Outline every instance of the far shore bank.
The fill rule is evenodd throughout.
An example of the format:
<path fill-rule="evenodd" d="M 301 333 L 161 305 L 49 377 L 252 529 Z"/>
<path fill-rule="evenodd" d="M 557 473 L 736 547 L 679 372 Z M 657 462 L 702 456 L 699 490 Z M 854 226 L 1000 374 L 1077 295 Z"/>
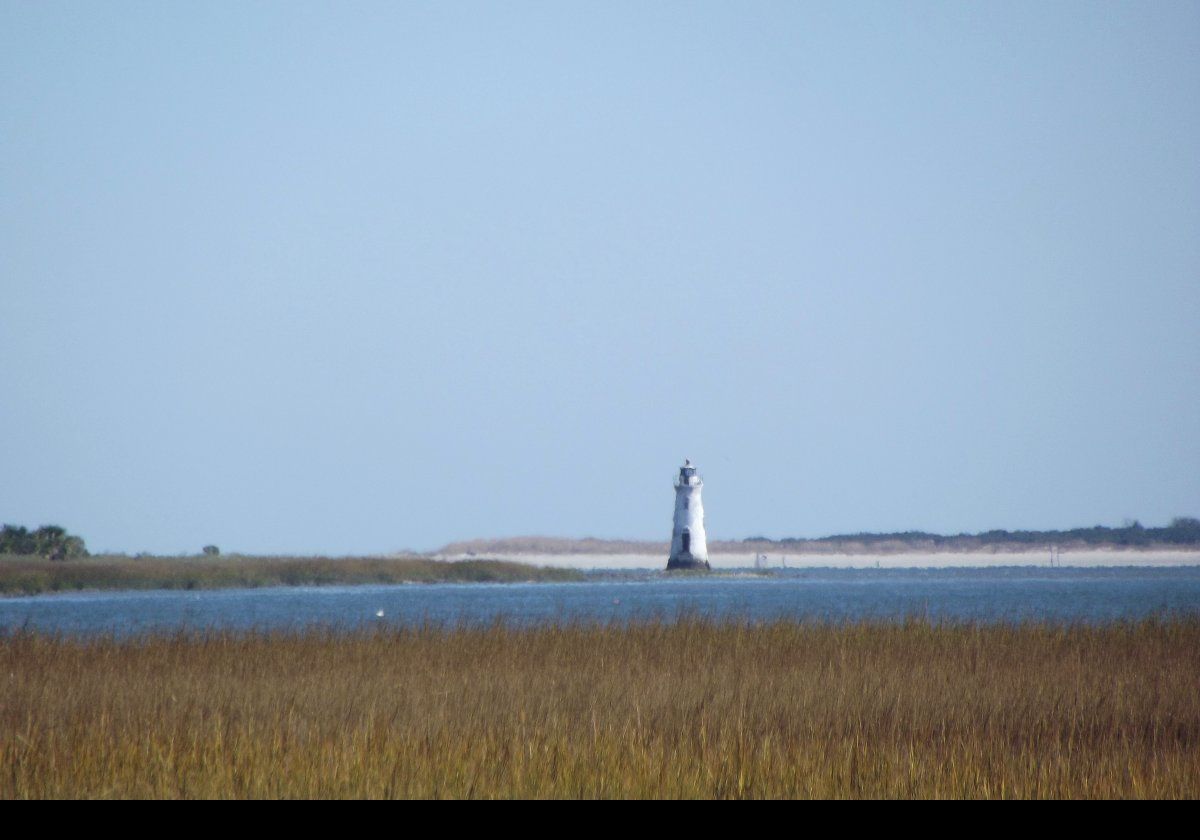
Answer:
<path fill-rule="evenodd" d="M 715 551 L 710 548 L 709 561 L 714 571 L 725 569 L 784 568 L 961 568 L 1012 567 L 1171 567 L 1200 565 L 1200 549 L 1167 549 L 1091 548 L 1075 550 L 1044 550 L 841 552 L 750 551 Z M 667 552 L 665 544 L 661 551 L 604 552 L 597 551 L 553 552 L 487 552 L 487 558 L 550 568 L 575 569 L 656 569 L 665 567 Z M 462 561 L 476 558 L 472 553 L 436 553 L 431 558 L 443 561 Z"/>
<path fill-rule="evenodd" d="M 491 558 L 465 558 L 451 562 L 420 556 L 386 557 L 281 557 L 230 555 L 213 557 L 199 556 L 143 556 L 105 555 L 61 561 L 38 557 L 0 554 L 0 597 L 89 590 L 174 590 L 241 589 L 283 586 L 364 585 L 374 584 L 565 582 L 583 579 L 581 573 L 570 568 Z"/>
<path fill-rule="evenodd" d="M 664 571 L 667 553 L 665 545 L 662 551 L 610 552 L 490 552 L 485 555 L 436 553 L 421 555 L 318 557 L 225 555 L 217 557 L 103 555 L 64 561 L 35 557 L 0 554 L 0 597 L 92 590 L 165 590 L 246 589 L 267 587 L 445 583 L 556 583 L 585 581 L 587 571 Z M 933 551 L 840 553 L 709 551 L 712 572 L 791 569 L 924 569 L 1025 567 L 1030 568 L 1180 567 L 1200 566 L 1200 549 L 1127 549 L 1039 551 Z"/>
<path fill-rule="evenodd" d="M 1050 530 L 991 530 L 978 533 L 941 534 L 916 530 L 900 532 L 844 534 L 811 538 L 754 536 L 739 540 L 708 538 L 707 554 L 728 559 L 734 567 L 764 563 L 763 558 L 777 558 L 781 565 L 791 556 L 803 565 L 846 565 L 844 558 L 866 558 L 864 562 L 881 564 L 898 556 L 900 565 L 911 565 L 911 557 L 967 558 L 970 565 L 995 565 L 994 555 L 1034 557 L 1040 553 L 1056 561 L 1059 554 L 1075 557 L 1081 563 L 1106 565 L 1109 553 L 1128 553 L 1135 565 L 1179 565 L 1179 552 L 1200 557 L 1200 518 L 1176 516 L 1167 526 L 1146 527 L 1133 520 L 1120 527 L 1097 526 Z M 529 535 L 471 539 L 450 543 L 429 554 L 442 558 L 499 557 L 571 558 L 577 555 L 605 555 L 620 566 L 628 563 L 622 557 L 666 557 L 669 551 L 667 541 Z M 568 566 L 596 566 L 580 560 L 569 560 Z"/>

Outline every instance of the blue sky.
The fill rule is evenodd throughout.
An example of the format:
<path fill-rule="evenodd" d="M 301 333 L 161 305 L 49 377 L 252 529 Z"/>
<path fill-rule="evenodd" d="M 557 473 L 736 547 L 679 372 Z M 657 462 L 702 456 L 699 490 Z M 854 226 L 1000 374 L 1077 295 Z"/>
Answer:
<path fill-rule="evenodd" d="M 856 530 L 1046 528 L 1200 515 L 1200 3 L 102 3 L 20 3 L 0 2 L 0 519 L 27 524 L 63 523 L 96 550 L 361 552 L 434 547 L 456 538 L 529 534 L 667 539 L 674 468 L 688 455 L 705 473 L 709 538 L 812 536 Z"/>

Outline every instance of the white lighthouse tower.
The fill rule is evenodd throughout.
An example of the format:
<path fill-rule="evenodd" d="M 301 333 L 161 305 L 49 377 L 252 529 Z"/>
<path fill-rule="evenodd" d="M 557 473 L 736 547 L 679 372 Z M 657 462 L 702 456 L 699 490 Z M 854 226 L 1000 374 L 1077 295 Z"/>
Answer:
<path fill-rule="evenodd" d="M 703 507 L 701 496 L 703 482 L 690 460 L 685 459 L 685 464 L 681 467 L 675 485 L 676 496 L 670 554 L 667 566 L 667 570 L 688 569 L 698 569 L 709 570 Z"/>

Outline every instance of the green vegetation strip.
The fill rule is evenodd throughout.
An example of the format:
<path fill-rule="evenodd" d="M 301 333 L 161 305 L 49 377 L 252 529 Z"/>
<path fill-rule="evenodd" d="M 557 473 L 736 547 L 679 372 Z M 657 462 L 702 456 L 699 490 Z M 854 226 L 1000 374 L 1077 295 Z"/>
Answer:
<path fill-rule="evenodd" d="M 574 570 L 547 568 L 506 561 L 474 560 L 447 562 L 418 557 L 391 558 L 186 557 L 146 557 L 98 556 L 66 561 L 56 561 L 34 556 L 0 555 L 0 594 L 17 595 L 80 590 L 173 589 L 205 589 L 292 586 L 456 582 L 574 581 L 584 579 L 582 574 Z"/>

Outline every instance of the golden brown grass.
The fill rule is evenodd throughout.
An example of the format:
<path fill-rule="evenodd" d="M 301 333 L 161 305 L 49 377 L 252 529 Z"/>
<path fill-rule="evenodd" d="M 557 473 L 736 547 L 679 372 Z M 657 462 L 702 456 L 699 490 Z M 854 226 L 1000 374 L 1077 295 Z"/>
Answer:
<path fill-rule="evenodd" d="M 126 640 L 72 640 L 25 633 L 0 638 L 0 797 L 1196 797 L 1200 783 L 1200 619 L 1180 618 L 1101 626 L 874 624 L 718 624 L 695 620 L 627 626 L 386 630 L 358 633 L 176 635 Z"/>

